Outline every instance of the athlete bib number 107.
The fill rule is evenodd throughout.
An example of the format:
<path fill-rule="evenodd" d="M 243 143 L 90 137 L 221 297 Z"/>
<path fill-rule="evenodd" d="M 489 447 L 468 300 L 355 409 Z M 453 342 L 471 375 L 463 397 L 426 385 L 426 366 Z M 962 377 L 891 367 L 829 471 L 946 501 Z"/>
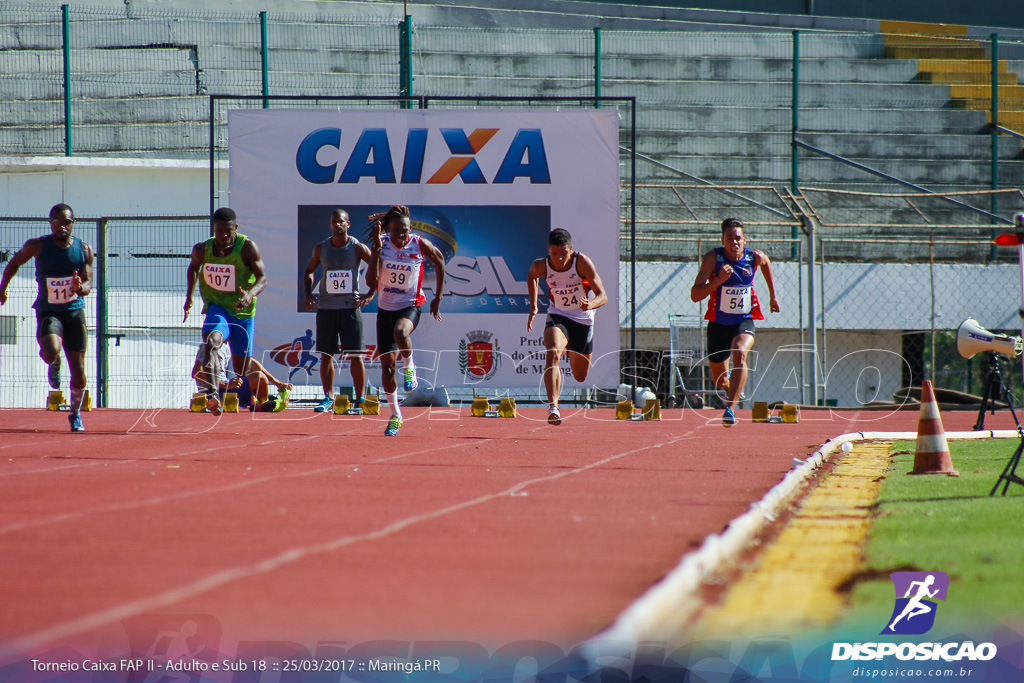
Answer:
<path fill-rule="evenodd" d="M 721 297 L 719 301 L 719 311 L 723 313 L 734 314 L 747 314 L 751 312 L 752 308 L 752 287 L 723 287 L 721 291 Z"/>
<path fill-rule="evenodd" d="M 326 270 L 326 289 L 328 294 L 351 294 L 353 291 L 353 283 L 352 272 L 349 270 Z"/>
<path fill-rule="evenodd" d="M 228 264 L 204 264 L 204 280 L 208 286 L 217 291 L 234 293 L 236 291 L 235 276 L 235 269 L 234 265 Z"/>
<path fill-rule="evenodd" d="M 46 277 L 47 295 L 47 302 L 51 304 L 64 304 L 74 301 L 79 298 L 72 285 L 72 277 Z"/>

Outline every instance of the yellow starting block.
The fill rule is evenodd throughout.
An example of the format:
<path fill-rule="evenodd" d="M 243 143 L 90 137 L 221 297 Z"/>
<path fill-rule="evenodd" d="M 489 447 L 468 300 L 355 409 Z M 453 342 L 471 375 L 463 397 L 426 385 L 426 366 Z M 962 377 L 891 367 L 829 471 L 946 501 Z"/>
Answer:
<path fill-rule="evenodd" d="M 754 402 L 752 413 L 752 422 L 759 423 L 795 423 L 799 422 L 799 406 L 782 402 L 777 402 L 770 404 L 767 402 Z"/>
<path fill-rule="evenodd" d="M 494 413 L 487 397 L 474 395 L 473 402 L 471 408 L 471 415 L 475 417 L 497 416 L 495 415 L 489 415 L 489 413 Z"/>
<path fill-rule="evenodd" d="M 634 406 L 633 401 L 629 400 L 618 401 L 616 408 L 616 420 L 631 420 L 634 412 Z"/>
<path fill-rule="evenodd" d="M 333 414 L 338 415 L 342 415 L 347 414 L 351 406 L 350 400 L 347 395 L 338 394 L 335 397 L 333 405 Z"/>
<path fill-rule="evenodd" d="M 648 399 L 645 404 L 642 414 L 642 419 L 647 420 L 661 420 L 661 406 L 660 399 L 655 398 L 653 399 Z"/>
<path fill-rule="evenodd" d="M 189 408 L 190 412 L 200 413 L 205 411 L 206 407 L 207 397 L 205 392 L 195 392 L 192 396 Z"/>
<path fill-rule="evenodd" d="M 517 417 L 515 399 L 510 397 L 504 397 L 500 399 L 498 410 L 498 417 L 507 418 L 513 418 Z"/>
<path fill-rule="evenodd" d="M 47 406 L 47 410 L 54 411 L 58 411 L 64 403 L 64 398 L 63 391 L 57 390 L 51 390 L 48 395 Z"/>
<path fill-rule="evenodd" d="M 506 397 L 500 398 L 497 409 L 492 408 L 487 396 L 475 396 L 471 408 L 471 415 L 475 417 L 490 417 L 513 418 L 517 417 L 517 410 L 515 399 L 510 397 Z"/>
<path fill-rule="evenodd" d="M 70 405 L 66 402 L 63 391 L 59 390 L 50 390 L 48 394 L 46 409 L 52 411 L 70 410 Z M 81 411 L 91 411 L 92 406 L 91 402 L 91 398 L 88 388 L 84 393 L 83 399 L 81 407 Z"/>
<path fill-rule="evenodd" d="M 235 392 L 226 392 L 224 396 L 223 408 L 223 412 L 228 413 L 239 413 L 239 403 L 238 394 Z"/>
<path fill-rule="evenodd" d="M 369 395 L 364 397 L 362 407 L 362 413 L 368 415 L 379 415 L 380 411 L 380 398 L 376 395 Z"/>

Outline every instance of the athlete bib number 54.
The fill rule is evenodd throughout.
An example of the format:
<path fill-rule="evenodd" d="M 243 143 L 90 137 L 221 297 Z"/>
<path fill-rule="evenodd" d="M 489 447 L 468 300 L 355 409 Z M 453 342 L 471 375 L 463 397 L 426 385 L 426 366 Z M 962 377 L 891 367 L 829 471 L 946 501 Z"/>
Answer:
<path fill-rule="evenodd" d="M 47 294 L 47 302 L 51 304 L 64 304 L 74 301 L 79 298 L 72 286 L 72 277 L 50 277 L 46 278 Z"/>
<path fill-rule="evenodd" d="M 235 266 L 228 264 L 204 264 L 204 279 L 207 285 L 215 290 L 225 292 L 236 292 L 235 275 Z"/>
<path fill-rule="evenodd" d="M 719 303 L 719 311 L 723 313 L 736 314 L 746 314 L 751 312 L 752 308 L 752 287 L 723 287 L 721 291 L 721 297 Z"/>

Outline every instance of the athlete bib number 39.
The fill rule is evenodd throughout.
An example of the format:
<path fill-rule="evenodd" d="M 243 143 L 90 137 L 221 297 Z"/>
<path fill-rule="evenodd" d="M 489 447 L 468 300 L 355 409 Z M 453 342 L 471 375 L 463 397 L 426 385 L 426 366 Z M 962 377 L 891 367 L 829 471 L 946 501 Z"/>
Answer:
<path fill-rule="evenodd" d="M 225 292 L 236 292 L 235 267 L 229 264 L 204 264 L 204 279 L 207 285 L 215 290 Z"/>
<path fill-rule="evenodd" d="M 72 286 L 72 277 L 50 277 L 46 278 L 47 294 L 47 302 L 51 304 L 64 304 L 74 301 L 79 298 Z"/>
<path fill-rule="evenodd" d="M 752 308 L 752 287 L 723 287 L 721 291 L 721 297 L 719 303 L 719 311 L 723 313 L 734 314 L 746 314 L 751 312 Z"/>
<path fill-rule="evenodd" d="M 326 273 L 326 288 L 328 294 L 351 294 L 353 291 L 353 283 L 352 272 L 349 270 L 328 270 Z"/>
<path fill-rule="evenodd" d="M 405 271 L 388 270 L 385 275 L 386 286 L 394 290 L 400 290 L 405 292 L 412 291 L 417 283 L 413 281 L 412 273 Z"/>

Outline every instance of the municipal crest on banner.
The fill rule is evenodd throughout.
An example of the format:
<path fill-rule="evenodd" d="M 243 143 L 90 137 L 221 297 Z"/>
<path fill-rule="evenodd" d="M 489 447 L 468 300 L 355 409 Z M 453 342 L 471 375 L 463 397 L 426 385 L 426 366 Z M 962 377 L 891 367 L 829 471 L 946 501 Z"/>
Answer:
<path fill-rule="evenodd" d="M 459 360 L 460 368 L 464 376 L 479 380 L 487 380 L 493 376 L 500 364 L 500 358 L 497 354 L 500 350 L 497 345 L 497 340 L 491 341 L 493 333 L 483 330 L 475 330 L 468 333 L 459 345 Z"/>

